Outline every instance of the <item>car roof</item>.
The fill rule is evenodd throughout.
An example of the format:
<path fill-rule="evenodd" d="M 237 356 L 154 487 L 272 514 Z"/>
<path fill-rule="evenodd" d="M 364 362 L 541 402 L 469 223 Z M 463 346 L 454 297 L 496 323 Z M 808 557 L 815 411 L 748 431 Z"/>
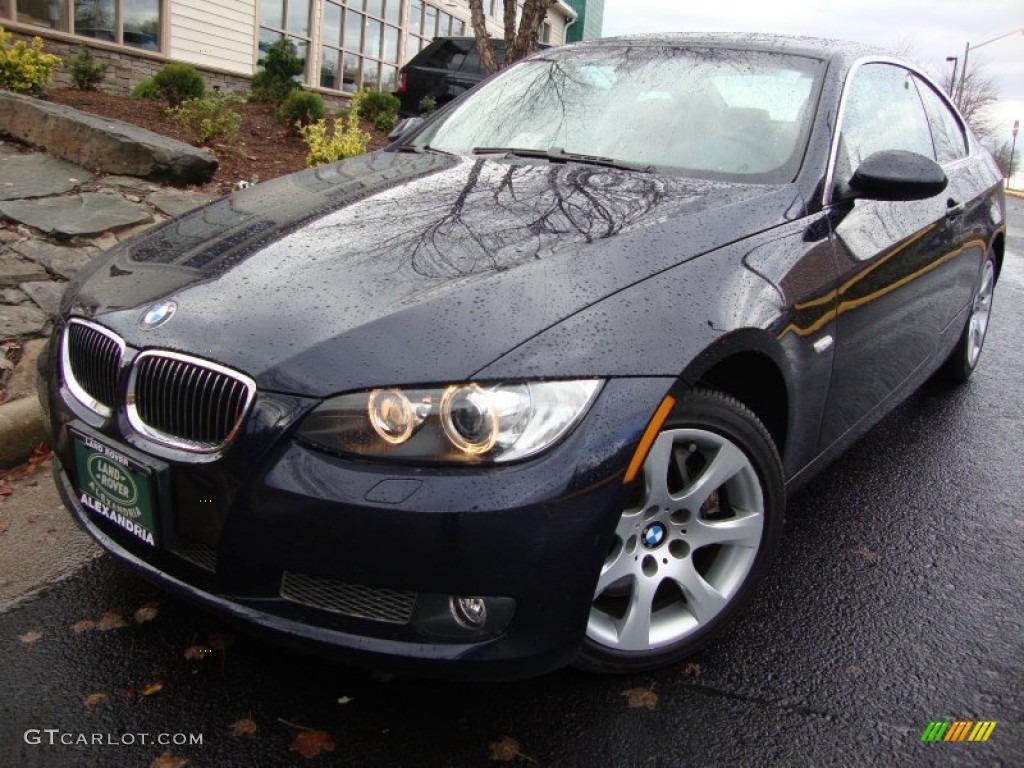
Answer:
<path fill-rule="evenodd" d="M 575 46 L 633 45 L 654 46 L 662 45 L 679 46 L 703 46 L 781 52 L 823 59 L 835 59 L 852 60 L 866 56 L 879 55 L 894 57 L 893 52 L 877 47 L 849 41 L 833 39 L 759 33 L 719 33 L 702 32 L 698 33 L 653 33 L 604 38 Z"/>

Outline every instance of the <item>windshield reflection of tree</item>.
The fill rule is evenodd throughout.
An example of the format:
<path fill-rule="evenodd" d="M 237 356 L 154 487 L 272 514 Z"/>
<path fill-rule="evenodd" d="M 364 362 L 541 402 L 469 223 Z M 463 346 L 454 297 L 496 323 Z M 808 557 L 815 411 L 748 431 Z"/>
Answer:
<path fill-rule="evenodd" d="M 481 147 L 547 151 L 553 149 L 657 167 L 692 170 L 710 176 L 770 182 L 791 180 L 789 170 L 784 171 L 798 146 L 802 128 L 808 121 L 805 106 L 819 61 L 775 54 L 735 50 L 640 46 L 578 53 L 560 51 L 520 64 L 483 88 L 441 123 L 422 134 L 417 143 L 464 155 Z M 720 91 L 724 84 L 732 89 L 729 104 Z M 779 170 L 774 178 L 752 178 Z"/>

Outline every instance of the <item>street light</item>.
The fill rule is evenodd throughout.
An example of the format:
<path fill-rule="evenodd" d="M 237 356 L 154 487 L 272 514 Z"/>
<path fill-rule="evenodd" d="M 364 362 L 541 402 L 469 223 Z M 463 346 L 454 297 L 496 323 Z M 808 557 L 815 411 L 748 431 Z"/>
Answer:
<path fill-rule="evenodd" d="M 947 92 L 950 98 L 953 99 L 956 88 L 956 76 L 959 57 L 955 56 L 947 56 L 946 59 L 947 62 L 953 61 L 953 71 L 949 82 L 950 84 Z"/>
<path fill-rule="evenodd" d="M 963 104 L 963 93 L 965 77 L 968 66 L 968 61 L 969 53 L 972 48 L 971 44 L 968 42 L 965 47 L 959 85 L 957 92 L 957 104 L 962 110 Z M 1020 28 L 999 36 L 972 47 L 976 49 L 1019 33 L 1024 35 L 1024 28 Z"/>

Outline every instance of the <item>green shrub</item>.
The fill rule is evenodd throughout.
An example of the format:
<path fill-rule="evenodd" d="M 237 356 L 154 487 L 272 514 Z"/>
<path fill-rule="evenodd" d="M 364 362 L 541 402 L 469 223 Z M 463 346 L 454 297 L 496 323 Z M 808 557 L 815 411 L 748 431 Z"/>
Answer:
<path fill-rule="evenodd" d="M 436 97 L 428 95 L 422 98 L 418 105 L 420 116 L 426 118 L 438 109 L 438 103 Z"/>
<path fill-rule="evenodd" d="M 373 122 L 375 128 L 379 131 L 385 134 L 389 134 L 396 126 L 398 122 L 398 119 L 396 115 L 392 113 L 380 113 Z"/>
<path fill-rule="evenodd" d="M 95 90 L 109 68 L 108 64 L 100 62 L 94 57 L 89 47 L 83 43 L 78 48 L 74 54 L 65 61 L 65 66 L 69 69 L 72 85 L 75 89 L 84 91 L 89 90 Z"/>
<path fill-rule="evenodd" d="M 303 74 L 305 69 L 305 59 L 295 55 L 295 45 L 283 37 L 269 48 L 265 57 L 259 60 L 258 64 L 263 68 L 252 77 L 251 87 L 252 99 L 256 101 L 275 104 L 281 104 L 292 91 L 301 87 L 294 78 Z"/>
<path fill-rule="evenodd" d="M 230 107 L 241 102 L 235 95 L 214 92 L 200 98 L 185 100 L 179 107 L 168 108 L 167 113 L 185 130 L 196 136 L 201 143 L 216 141 L 231 143 L 236 139 L 241 121 L 241 115 Z"/>
<path fill-rule="evenodd" d="M 23 41 L 18 41 L 11 44 L 12 36 L 0 26 L 0 88 L 24 94 L 39 95 L 51 81 L 53 72 L 61 62 L 60 58 L 44 52 L 42 39 L 38 37 L 33 38 L 31 45 Z"/>
<path fill-rule="evenodd" d="M 333 120 L 333 130 L 329 135 L 326 121 L 321 119 L 314 123 L 299 128 L 299 132 L 310 150 L 307 160 L 307 166 L 312 167 L 365 153 L 371 136 L 360 129 L 359 121 L 361 104 L 366 92 L 360 91 L 355 94 L 351 108 L 345 117 Z"/>
<path fill-rule="evenodd" d="M 305 126 L 324 118 L 325 110 L 323 99 L 316 94 L 296 89 L 292 91 L 278 107 L 276 113 L 277 119 L 294 129 L 298 126 Z"/>
<path fill-rule="evenodd" d="M 163 98 L 163 93 L 156 85 L 152 77 L 141 80 L 131 91 L 130 94 L 131 98 L 140 99 L 158 100 Z"/>
<path fill-rule="evenodd" d="M 389 93 L 380 91 L 368 91 L 365 95 L 360 109 L 364 118 L 374 123 L 380 114 L 390 114 L 397 115 L 401 105 L 400 99 Z"/>
<path fill-rule="evenodd" d="M 205 85 L 203 79 L 195 69 L 187 64 L 173 63 L 163 66 L 153 77 L 153 82 L 171 107 L 176 107 L 187 100 L 201 98 L 205 92 Z"/>

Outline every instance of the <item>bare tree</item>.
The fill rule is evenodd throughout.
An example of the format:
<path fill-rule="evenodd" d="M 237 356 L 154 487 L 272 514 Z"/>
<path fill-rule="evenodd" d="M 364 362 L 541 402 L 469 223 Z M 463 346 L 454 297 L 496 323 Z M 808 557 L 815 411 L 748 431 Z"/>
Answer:
<path fill-rule="evenodd" d="M 995 139 L 990 139 L 984 143 L 992 155 L 1004 178 L 1011 178 L 1020 167 L 1020 161 L 1019 152 L 1014 152 L 1011 165 L 1011 149 L 1015 149 L 1009 141 L 999 141 Z"/>
<path fill-rule="evenodd" d="M 953 80 L 953 71 L 948 71 L 944 74 L 942 84 L 947 93 L 954 94 L 954 101 L 975 134 L 979 138 L 992 136 L 994 129 L 988 108 L 995 104 L 1000 97 L 994 80 L 983 64 L 971 61 L 960 85 L 958 76 L 956 84 Z"/>
<path fill-rule="evenodd" d="M 535 50 L 548 10 L 557 4 L 558 0 L 525 0 L 522 6 L 522 14 L 517 25 L 518 0 L 502 0 L 503 10 L 505 49 L 504 67 L 525 57 Z M 501 67 L 489 43 L 490 36 L 487 30 L 483 0 L 469 0 L 471 15 L 471 21 L 481 58 L 486 70 L 490 74 L 498 71 Z"/>

